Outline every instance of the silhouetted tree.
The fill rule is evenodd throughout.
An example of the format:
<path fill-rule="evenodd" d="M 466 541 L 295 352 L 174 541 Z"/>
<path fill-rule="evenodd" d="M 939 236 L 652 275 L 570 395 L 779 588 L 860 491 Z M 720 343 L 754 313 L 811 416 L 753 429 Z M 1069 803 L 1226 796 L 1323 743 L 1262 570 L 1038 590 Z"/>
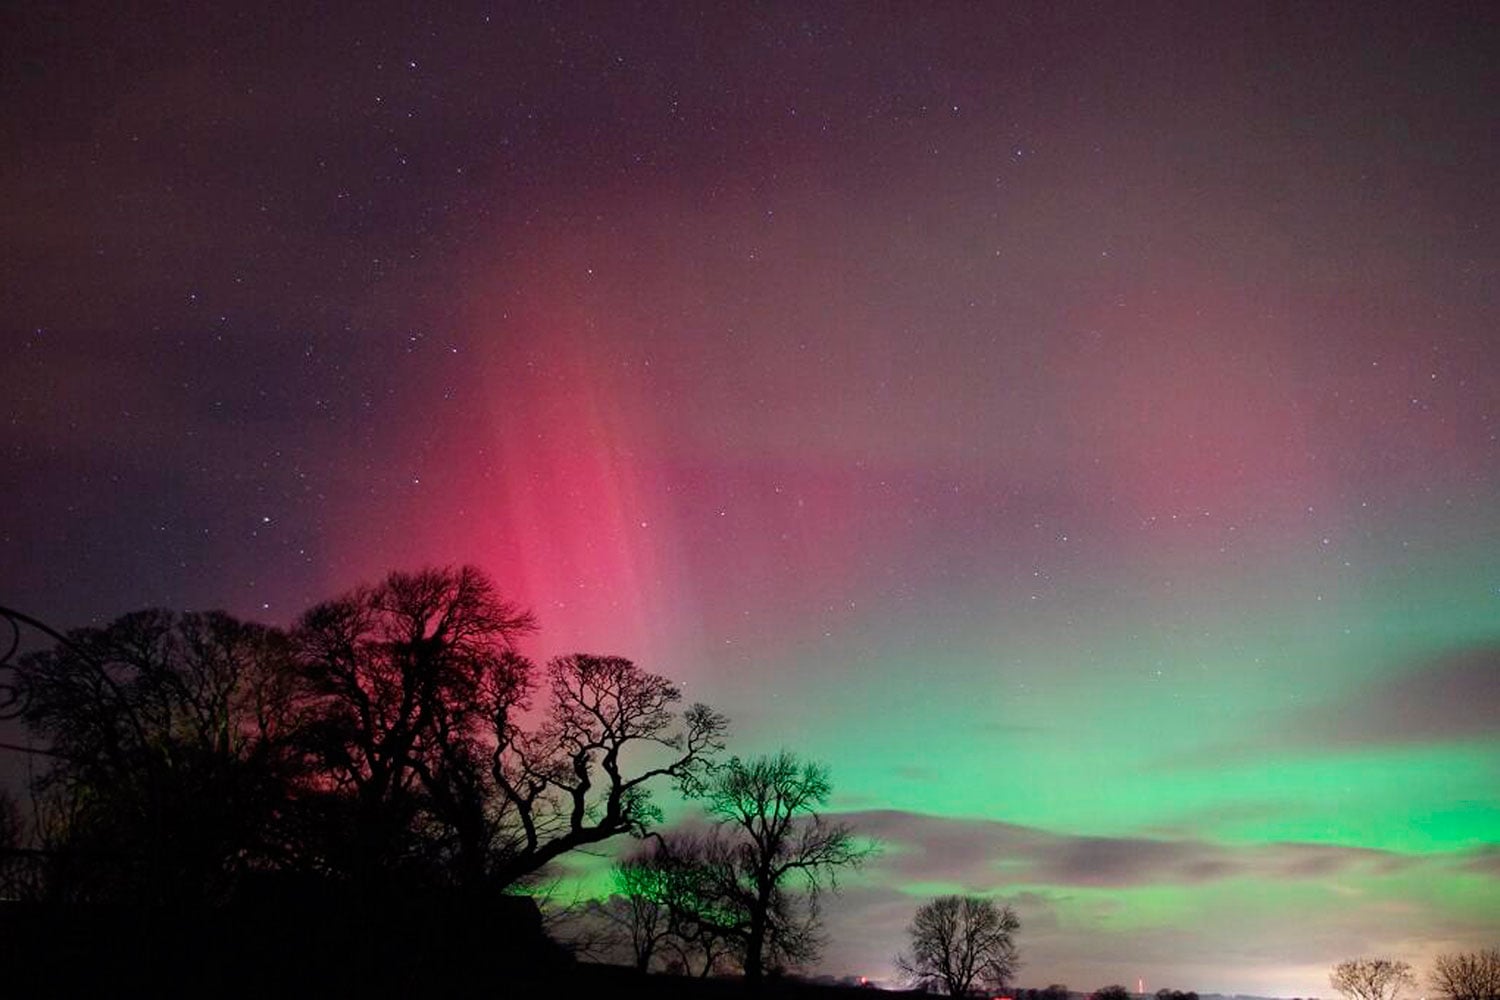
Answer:
<path fill-rule="evenodd" d="M 602 906 L 599 913 L 617 929 L 617 936 L 638 969 L 645 971 L 655 959 L 657 964 L 682 974 L 706 976 L 735 956 L 732 929 L 739 912 L 722 893 L 729 855 L 722 838 L 713 831 L 705 833 L 676 831 L 651 835 L 640 849 L 620 862 L 612 870 L 615 892 Z"/>
<path fill-rule="evenodd" d="M 1063 984 L 1051 984 L 1042 989 L 1032 991 L 1035 995 L 1034 1000 L 1068 1000 L 1070 993 L 1069 988 Z"/>
<path fill-rule="evenodd" d="M 54 896 L 187 903 L 220 899 L 244 869 L 274 861 L 285 790 L 301 768 L 291 737 L 298 723 L 298 707 L 286 636 L 278 630 L 239 621 L 223 613 L 183 614 L 154 610 L 126 615 L 103 627 L 72 630 L 51 650 L 23 656 L 17 667 L 25 692 L 24 720 L 43 741 L 51 764 L 37 779 L 35 793 L 45 804 L 46 820 L 38 833 L 57 857 L 49 890 Z"/>
<path fill-rule="evenodd" d="M 998 906 L 991 900 L 974 896 L 947 896 L 935 899 L 919 908 L 908 930 L 911 950 L 895 957 L 896 967 L 912 985 L 922 989 L 938 989 L 952 996 L 967 996 L 978 985 L 999 991 L 1007 985 L 1018 965 L 1018 956 L 1012 935 L 1019 929 L 1019 920 L 1009 906 Z"/>
<path fill-rule="evenodd" d="M 491 758 L 491 772 L 500 793 L 500 814 L 508 835 L 497 871 L 497 884 L 507 885 L 529 876 L 562 854 L 624 834 L 644 836 L 662 817 L 651 798 L 650 783 L 669 780 L 683 795 L 701 794 L 714 757 L 723 749 L 727 720 L 703 704 L 693 704 L 678 719 L 673 706 L 682 699 L 680 689 L 664 678 L 644 672 L 626 659 L 578 654 L 554 659 L 549 665 L 550 711 L 547 721 L 533 734 L 513 728 L 505 711 L 492 715 L 497 744 Z M 648 761 L 634 774 L 626 772 L 626 756 Z"/>
<path fill-rule="evenodd" d="M 531 616 L 500 598 L 489 580 L 478 569 L 466 568 L 390 574 L 381 584 L 356 590 L 306 611 L 293 631 L 300 674 L 308 690 L 311 719 L 301 735 L 321 774 L 309 829 L 323 864 L 363 882 L 430 869 L 447 869 L 460 884 L 475 884 L 485 873 L 491 842 L 480 763 L 489 711 L 504 712 L 524 701 L 531 666 L 514 651 L 514 640 L 535 628 Z"/>
<path fill-rule="evenodd" d="M 247 870 L 281 867 L 374 890 L 398 884 L 500 889 L 530 878 L 565 852 L 622 834 L 645 834 L 659 819 L 651 787 L 671 782 L 689 794 L 701 793 L 711 759 L 722 749 L 726 720 L 700 704 L 678 713 L 679 688 L 619 657 L 558 657 L 545 670 L 545 703 L 531 711 L 538 670 L 513 647 L 534 625 L 531 615 L 502 599 L 483 572 L 466 567 L 396 574 L 308 610 L 290 633 L 221 615 L 136 612 L 106 626 L 57 635 L 55 648 L 17 661 L 18 695 L 8 694 L 52 762 L 32 790 L 41 810 L 34 835 L 50 860 L 48 891 L 53 897 L 189 903 L 223 899 Z"/>
<path fill-rule="evenodd" d="M 1350 1000 L 1396 1000 L 1404 991 L 1415 987 L 1415 981 L 1408 963 L 1380 958 L 1360 958 L 1341 962 L 1330 972 L 1330 982 L 1333 988 Z"/>
<path fill-rule="evenodd" d="M 1435 960 L 1431 981 L 1435 992 L 1449 1000 L 1500 1000 L 1500 949 L 1486 949 L 1475 952 L 1440 954 Z"/>
<path fill-rule="evenodd" d="M 663 884 L 664 896 L 670 916 L 670 934 L 666 942 L 682 972 L 703 977 L 734 965 L 742 968 L 747 920 L 735 843 L 718 826 L 702 831 L 676 831 L 653 836 L 650 853 L 654 867 L 668 875 Z"/>
<path fill-rule="evenodd" d="M 1131 994 L 1124 985 L 1113 984 L 1097 989 L 1093 995 L 1094 1000 L 1129 1000 Z"/>
<path fill-rule="evenodd" d="M 572 655 L 548 663 L 548 709 L 535 729 L 522 729 L 517 720 L 529 706 L 535 667 L 513 649 L 514 640 L 535 627 L 531 616 L 501 599 L 482 571 L 468 568 L 392 574 L 377 587 L 364 588 L 308 611 L 294 633 L 302 674 L 313 694 L 315 720 L 308 730 L 308 744 L 328 778 L 321 791 L 326 864 L 362 879 L 384 879 L 395 873 L 499 890 L 532 876 L 564 853 L 627 833 L 644 834 L 659 818 L 649 786 L 661 779 L 695 793 L 713 755 L 721 750 L 725 719 L 699 704 L 676 716 L 679 688 L 621 658 Z M 626 755 L 640 771 L 627 771 Z"/>
<path fill-rule="evenodd" d="M 525 894 L 505 894 L 499 898 L 524 898 L 533 900 L 538 909 L 546 936 L 576 961 L 616 964 L 628 958 L 630 947 L 628 936 L 619 922 L 617 906 L 622 901 L 616 894 L 603 899 L 582 897 L 577 886 L 566 886 L 560 878 L 528 886 Z M 562 895 L 565 888 L 572 890 L 568 895 Z"/>
<path fill-rule="evenodd" d="M 638 971 L 646 972 L 672 931 L 672 916 L 668 901 L 670 869 L 661 866 L 651 854 L 637 854 L 615 864 L 611 872 L 615 892 L 605 903 L 604 915 L 621 929 L 629 945 L 633 962 Z"/>
<path fill-rule="evenodd" d="M 745 976 L 752 984 L 760 981 L 767 968 L 810 961 L 819 952 L 817 895 L 825 885 L 835 885 L 838 869 L 860 864 L 871 850 L 859 844 L 848 825 L 828 822 L 817 811 L 827 803 L 832 788 L 827 768 L 784 751 L 775 755 L 748 759 L 734 757 L 715 771 L 705 790 L 706 809 L 722 828 L 721 854 L 709 860 L 707 869 L 715 886 L 714 898 L 727 920 L 718 928 L 738 940 Z"/>

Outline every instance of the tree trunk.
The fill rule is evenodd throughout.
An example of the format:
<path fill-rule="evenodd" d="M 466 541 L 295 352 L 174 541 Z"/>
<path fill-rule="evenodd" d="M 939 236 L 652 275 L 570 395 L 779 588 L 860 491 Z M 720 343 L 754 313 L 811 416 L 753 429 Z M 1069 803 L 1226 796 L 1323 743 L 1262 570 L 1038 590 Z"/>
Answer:
<path fill-rule="evenodd" d="M 747 940 L 744 966 L 745 980 L 749 985 L 758 985 L 763 977 L 763 969 L 762 954 L 765 936 L 765 920 L 757 914 L 752 917 L 751 926 Z"/>
<path fill-rule="evenodd" d="M 752 986 L 759 986 L 763 978 L 763 956 L 769 920 L 770 892 L 764 888 L 757 895 L 757 899 L 750 915 L 750 925 L 746 943 L 746 951 L 744 965 L 745 981 Z"/>

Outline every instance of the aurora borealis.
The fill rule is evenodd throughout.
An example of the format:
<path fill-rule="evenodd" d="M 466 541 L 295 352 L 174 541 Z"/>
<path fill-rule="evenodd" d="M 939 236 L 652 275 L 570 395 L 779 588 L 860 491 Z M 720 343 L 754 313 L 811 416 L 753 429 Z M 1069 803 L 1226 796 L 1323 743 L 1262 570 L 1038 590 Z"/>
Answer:
<path fill-rule="evenodd" d="M 395 568 L 472 561 L 540 617 L 535 656 L 578 649 L 629 656 L 730 715 L 739 752 L 792 748 L 830 763 L 840 812 L 886 845 L 830 903 L 825 971 L 885 977 L 914 908 L 941 891 L 991 892 L 1018 908 L 1023 981 L 1326 997 L 1331 964 L 1369 953 L 1425 964 L 1439 951 L 1496 945 L 1500 907 L 1500 308 L 1494 12 L 1477 5 L 779 5 L 724 11 L 712 5 L 373 5 L 278 15 L 213 3 L 189 8 L 20 7 L 6 12 L 0 274 L 5 321 L 0 601 L 67 627 L 146 606 L 216 608 L 284 624 L 309 603 Z"/>

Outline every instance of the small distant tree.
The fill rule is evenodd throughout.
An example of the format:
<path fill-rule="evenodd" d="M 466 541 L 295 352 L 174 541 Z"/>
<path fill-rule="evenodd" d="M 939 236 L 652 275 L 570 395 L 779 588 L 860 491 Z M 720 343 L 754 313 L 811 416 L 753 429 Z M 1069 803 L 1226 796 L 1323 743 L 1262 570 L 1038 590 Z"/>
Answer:
<path fill-rule="evenodd" d="M 1431 977 L 1434 990 L 1448 1000 L 1500 1000 L 1500 949 L 1485 949 L 1477 952 L 1441 954 L 1437 957 Z"/>
<path fill-rule="evenodd" d="M 1155 994 L 1156 1000 L 1199 1000 L 1199 994 L 1195 991 L 1183 991 L 1167 988 L 1161 988 Z"/>
<path fill-rule="evenodd" d="M 1071 993 L 1067 985 L 1054 983 L 1042 989 L 1034 991 L 1036 1000 L 1068 1000 Z"/>
<path fill-rule="evenodd" d="M 1114 984 L 1102 987 L 1093 994 L 1095 1000 L 1128 1000 L 1131 996 L 1130 991 L 1122 985 Z"/>
<path fill-rule="evenodd" d="M 1339 962 L 1330 973 L 1330 985 L 1349 1000 L 1395 1000 L 1405 991 L 1416 987 L 1410 964 L 1403 962 L 1380 958 L 1363 958 Z"/>
<path fill-rule="evenodd" d="M 918 909 L 909 928 L 910 951 L 896 956 L 895 966 L 911 984 L 922 989 L 938 989 L 952 996 L 967 996 L 978 984 L 996 990 L 1005 988 L 1018 966 L 1018 954 L 1012 938 L 1020 922 L 1009 906 L 998 906 L 991 900 L 974 896 L 948 896 L 935 899 Z"/>

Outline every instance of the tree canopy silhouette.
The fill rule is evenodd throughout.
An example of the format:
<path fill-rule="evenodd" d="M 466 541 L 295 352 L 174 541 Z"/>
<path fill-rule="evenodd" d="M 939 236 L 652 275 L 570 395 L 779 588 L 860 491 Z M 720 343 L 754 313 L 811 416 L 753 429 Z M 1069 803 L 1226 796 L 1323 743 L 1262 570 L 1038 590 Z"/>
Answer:
<path fill-rule="evenodd" d="M 645 964 L 665 946 L 680 969 L 706 975 L 724 963 L 738 963 L 748 981 L 758 983 L 768 971 L 785 969 L 815 959 L 820 949 L 818 897 L 823 888 L 835 887 L 839 869 L 860 864 L 873 849 L 858 842 L 847 824 L 828 822 L 819 812 L 832 792 L 827 767 L 784 751 L 776 755 L 745 759 L 735 757 L 714 768 L 700 791 L 712 826 L 651 834 L 650 843 L 615 867 L 617 891 L 609 917 L 631 934 L 636 962 Z"/>
<path fill-rule="evenodd" d="M 54 865 L 46 891 L 59 898 L 124 898 L 162 903 L 210 902 L 222 897 L 240 870 L 274 862 L 280 855 L 280 830 L 289 791 L 303 771 L 292 737 L 300 717 L 290 645 L 285 633 L 218 613 L 177 614 L 154 609 L 126 615 L 105 626 L 75 630 L 52 650 L 27 655 L 18 665 L 28 727 L 45 742 L 50 765 L 35 780 L 35 790 L 45 804 L 43 838 L 69 863 Z"/>
<path fill-rule="evenodd" d="M 82 897 L 191 902 L 222 898 L 245 870 L 297 870 L 369 887 L 398 883 L 500 890 L 530 878 L 568 851 L 624 834 L 645 834 L 660 818 L 651 790 L 668 782 L 691 794 L 700 793 L 728 726 L 724 717 L 699 704 L 682 709 L 678 687 L 622 658 L 578 654 L 556 658 L 542 671 L 517 651 L 515 642 L 535 629 L 533 616 L 502 598 L 484 572 L 464 567 L 395 574 L 307 610 L 289 631 L 242 622 L 227 615 L 147 611 L 126 615 L 107 626 L 70 631 L 53 649 L 21 658 L 17 667 L 25 720 L 53 762 L 37 785 L 57 803 L 47 834 L 70 863 L 66 894 Z"/>
<path fill-rule="evenodd" d="M 967 996 L 977 984 L 993 990 L 1004 990 L 1017 969 L 1018 958 L 1013 936 L 1020 926 L 1018 918 L 1008 906 L 998 906 L 991 900 L 974 896 L 946 896 L 935 899 L 918 909 L 908 930 L 910 950 L 896 957 L 896 966 L 911 984 L 921 989 L 939 989 L 951 996 Z"/>
<path fill-rule="evenodd" d="M 651 799 L 650 782 L 668 780 L 687 796 L 701 792 L 716 754 L 724 748 L 725 718 L 701 703 L 688 707 L 678 720 L 672 706 L 681 699 L 680 689 L 666 679 L 646 673 L 624 658 L 575 655 L 556 658 L 549 665 L 550 711 L 546 722 L 532 732 L 511 728 L 507 719 L 495 715 L 496 746 L 491 757 L 501 816 L 514 815 L 521 837 L 506 842 L 499 878 L 504 885 L 531 874 L 563 853 L 622 834 L 645 835 L 662 817 Z M 634 774 L 627 773 L 624 757 L 630 751 L 654 752 L 655 760 Z"/>
<path fill-rule="evenodd" d="M 1157 990 L 1155 994 L 1156 1000 L 1199 1000 L 1199 994 L 1195 991 L 1185 991 L 1169 988 L 1162 988 Z"/>
<path fill-rule="evenodd" d="M 760 981 L 768 965 L 796 964 L 817 955 L 818 893 L 834 883 L 840 868 L 861 864 L 871 849 L 858 843 L 847 824 L 828 822 L 818 811 L 827 804 L 832 787 L 827 766 L 784 752 L 748 759 L 734 757 L 716 770 L 705 791 L 705 808 L 719 825 L 722 839 L 716 849 L 711 841 L 707 864 L 716 886 L 715 903 L 721 913 L 734 915 L 723 928 L 737 940 L 747 981 Z"/>
<path fill-rule="evenodd" d="M 532 668 L 514 649 L 514 640 L 534 629 L 533 618 L 498 597 L 489 579 L 469 566 L 459 570 L 390 574 L 379 586 L 361 588 L 308 610 L 291 633 L 308 717 L 300 737 L 316 765 L 316 779 L 307 795 L 310 841 L 320 864 L 365 882 L 389 872 L 409 873 L 427 866 L 470 884 L 485 874 L 491 840 L 484 813 L 480 760 L 486 728 L 495 712 L 504 715 L 525 697 Z"/>
<path fill-rule="evenodd" d="M 1339 962 L 1330 973 L 1330 985 L 1350 1000 L 1394 1000 L 1407 990 L 1416 987 L 1409 963 L 1382 958 L 1361 958 Z"/>
<path fill-rule="evenodd" d="M 603 905 L 604 916 L 627 937 L 633 962 L 644 972 L 656 959 L 658 965 L 704 978 L 726 964 L 743 960 L 743 910 L 732 894 L 732 847 L 717 829 L 703 831 L 678 830 L 652 835 L 641 848 L 616 864 L 612 870 L 615 892 Z"/>
<path fill-rule="evenodd" d="M 1436 992 L 1447 1000 L 1500 1000 L 1500 949 L 1491 948 L 1467 953 L 1445 953 L 1437 956 L 1431 976 L 1431 982 Z"/>

